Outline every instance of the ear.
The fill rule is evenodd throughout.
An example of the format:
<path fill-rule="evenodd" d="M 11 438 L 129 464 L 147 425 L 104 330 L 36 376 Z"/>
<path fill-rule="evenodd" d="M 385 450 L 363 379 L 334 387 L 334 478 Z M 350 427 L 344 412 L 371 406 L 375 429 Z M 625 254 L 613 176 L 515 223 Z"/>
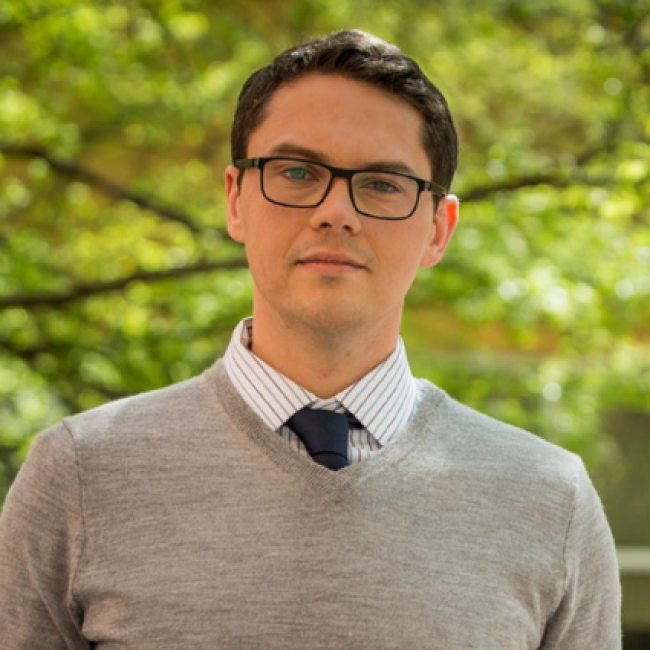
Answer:
<path fill-rule="evenodd" d="M 459 200 L 455 195 L 449 194 L 440 199 L 434 220 L 432 235 L 419 265 L 424 268 L 436 265 L 441 259 L 447 247 L 458 222 L 459 216 Z"/>
<path fill-rule="evenodd" d="M 225 186 L 227 205 L 227 227 L 230 237 L 235 241 L 239 243 L 244 243 L 244 228 L 240 213 L 240 207 L 239 202 L 240 194 L 238 182 L 239 170 L 232 165 L 228 165 L 225 171 Z"/>

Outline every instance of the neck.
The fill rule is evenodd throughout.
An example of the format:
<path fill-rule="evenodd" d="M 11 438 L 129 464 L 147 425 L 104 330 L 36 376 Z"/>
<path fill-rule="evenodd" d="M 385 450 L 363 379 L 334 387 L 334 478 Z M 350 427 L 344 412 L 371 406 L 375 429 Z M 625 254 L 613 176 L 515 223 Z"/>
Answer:
<path fill-rule="evenodd" d="M 266 363 L 321 399 L 326 399 L 338 393 L 360 379 L 387 358 L 396 348 L 399 326 L 387 328 L 385 322 L 382 327 L 333 330 L 329 328 L 320 331 L 312 326 L 306 327 L 289 327 L 281 321 L 267 320 L 254 314 L 253 352 Z"/>

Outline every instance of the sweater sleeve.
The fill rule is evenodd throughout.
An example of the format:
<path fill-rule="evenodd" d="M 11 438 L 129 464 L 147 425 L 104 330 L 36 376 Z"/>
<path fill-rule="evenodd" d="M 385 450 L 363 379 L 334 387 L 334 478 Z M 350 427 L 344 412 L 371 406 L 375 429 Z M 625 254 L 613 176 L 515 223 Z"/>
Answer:
<path fill-rule="evenodd" d="M 0 649 L 7 650 L 86 650 L 90 647 L 80 632 L 81 612 L 73 600 L 73 580 L 83 544 L 83 524 L 80 487 L 73 439 L 62 423 L 41 433 L 36 439 L 7 497 L 0 520 Z"/>
<path fill-rule="evenodd" d="M 566 537 L 565 552 L 565 587 L 562 600 L 549 621 L 540 650 L 575 650 L 585 648 L 592 650 L 618 650 L 622 647 L 620 610 L 621 606 L 621 594 L 619 573 L 613 538 L 600 501 L 583 465 L 580 460 L 573 510 Z"/>

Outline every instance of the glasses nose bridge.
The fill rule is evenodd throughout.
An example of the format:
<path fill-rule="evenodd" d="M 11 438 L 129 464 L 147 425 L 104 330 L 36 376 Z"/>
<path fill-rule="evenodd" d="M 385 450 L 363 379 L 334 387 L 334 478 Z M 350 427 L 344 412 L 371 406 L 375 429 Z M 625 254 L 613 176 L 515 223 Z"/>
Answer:
<path fill-rule="evenodd" d="M 346 183 L 348 192 L 348 197 L 353 208 L 357 211 L 353 190 L 352 180 L 357 171 L 339 168 L 329 166 L 328 170 L 330 173 L 330 179 L 325 191 L 322 201 L 325 201 L 329 195 L 333 187 L 337 178 L 343 179 Z"/>

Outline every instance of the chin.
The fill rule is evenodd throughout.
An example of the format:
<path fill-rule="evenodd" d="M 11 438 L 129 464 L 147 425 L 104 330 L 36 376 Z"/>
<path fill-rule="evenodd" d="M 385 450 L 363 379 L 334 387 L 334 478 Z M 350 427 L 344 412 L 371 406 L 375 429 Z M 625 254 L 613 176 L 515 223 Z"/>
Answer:
<path fill-rule="evenodd" d="M 329 301 L 323 301 L 316 305 L 311 305 L 310 308 L 303 309 L 297 319 L 293 318 L 292 320 L 299 320 L 304 327 L 329 335 L 348 332 L 360 326 L 363 321 L 357 305 L 341 305 L 339 300 L 337 305 Z"/>

